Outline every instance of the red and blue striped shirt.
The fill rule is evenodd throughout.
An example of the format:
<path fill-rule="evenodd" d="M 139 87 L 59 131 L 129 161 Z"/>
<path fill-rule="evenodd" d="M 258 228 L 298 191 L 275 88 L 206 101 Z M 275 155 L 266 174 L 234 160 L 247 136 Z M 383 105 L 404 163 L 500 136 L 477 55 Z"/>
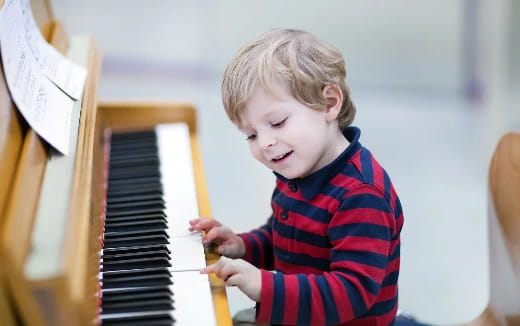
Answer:
<path fill-rule="evenodd" d="M 277 182 L 272 198 L 272 215 L 262 227 L 240 235 L 246 244 L 246 255 L 244 259 L 261 268 L 262 278 L 261 302 L 257 304 L 257 323 L 293 325 L 392 325 L 397 311 L 398 278 L 400 259 L 400 233 L 403 223 L 403 214 L 400 202 L 388 175 L 369 151 L 359 143 L 360 130 L 355 127 L 349 127 L 342 131 L 351 144 L 335 160 L 323 168 L 304 178 L 289 180 L 277 174 Z"/>

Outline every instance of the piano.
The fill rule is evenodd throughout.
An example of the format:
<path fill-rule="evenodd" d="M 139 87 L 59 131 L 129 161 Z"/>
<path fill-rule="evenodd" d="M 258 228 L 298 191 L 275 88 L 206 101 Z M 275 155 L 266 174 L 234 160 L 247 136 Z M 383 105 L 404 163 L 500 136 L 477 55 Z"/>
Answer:
<path fill-rule="evenodd" d="M 31 0 L 31 6 L 37 23 L 43 35 L 53 46 L 72 60 L 86 67 L 88 74 L 82 98 L 75 102 L 72 119 L 70 155 L 58 155 L 30 128 L 17 111 L 9 93 L 1 65 L 0 93 L 0 320 L 2 325 L 232 325 L 224 283 L 213 275 L 199 274 L 200 268 L 217 260 L 219 256 L 202 247 L 201 234 L 188 232 L 188 220 L 198 216 L 211 216 L 197 134 L 196 108 L 189 102 L 127 102 L 97 103 L 97 90 L 100 78 L 101 56 L 92 38 L 85 36 L 68 36 L 64 28 L 54 17 L 49 0 Z"/>

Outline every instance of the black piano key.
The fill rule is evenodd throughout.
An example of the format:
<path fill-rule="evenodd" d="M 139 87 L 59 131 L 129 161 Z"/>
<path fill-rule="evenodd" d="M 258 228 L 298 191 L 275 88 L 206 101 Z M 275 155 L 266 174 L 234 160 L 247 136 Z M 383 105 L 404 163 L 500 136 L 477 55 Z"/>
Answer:
<path fill-rule="evenodd" d="M 110 174 L 111 173 L 120 169 L 125 169 L 133 167 L 146 167 L 146 166 L 159 168 L 160 164 L 159 159 L 156 155 L 150 155 L 135 156 L 130 159 L 124 156 L 114 158 L 109 165 Z"/>
<path fill-rule="evenodd" d="M 103 254 L 101 258 L 103 262 L 115 260 L 119 259 L 140 258 L 161 257 L 166 259 L 170 259 L 170 251 L 161 249 L 157 249 L 152 251 L 151 250 L 130 252 L 115 254 Z"/>
<path fill-rule="evenodd" d="M 130 162 L 126 161 L 128 162 L 128 166 L 115 168 L 111 168 L 110 173 L 110 179 L 118 178 L 123 177 L 139 177 L 145 175 L 160 175 L 158 169 L 160 165 L 150 165 L 152 164 L 143 165 L 142 162 Z"/>
<path fill-rule="evenodd" d="M 161 286 L 168 286 L 172 284 L 171 277 L 167 275 L 155 274 L 149 274 L 151 275 L 133 276 L 122 276 L 113 278 L 103 279 L 101 280 L 103 287 L 108 288 L 118 288 L 138 287 Z"/>
<path fill-rule="evenodd" d="M 115 187 L 107 191 L 107 200 L 109 199 L 123 197 L 128 196 L 154 194 L 159 194 L 163 195 L 162 185 L 152 185 L 148 184 L 146 185 L 136 185 L 128 187 Z"/>
<path fill-rule="evenodd" d="M 129 270 L 113 271 L 109 271 L 101 273 L 101 279 L 114 279 L 122 277 L 136 276 L 157 275 L 166 275 L 170 277 L 171 275 L 170 271 L 166 268 L 147 268 L 143 269 Z"/>
<path fill-rule="evenodd" d="M 110 153 L 114 152 L 127 150 L 128 151 L 132 149 L 133 148 L 139 148 L 139 150 L 147 150 L 148 146 L 153 147 L 157 147 L 156 138 L 146 138 L 148 139 L 134 140 L 129 140 L 131 139 L 124 140 L 120 140 L 112 141 L 110 149 Z"/>
<path fill-rule="evenodd" d="M 165 206 L 164 201 L 160 200 L 154 201 L 141 202 L 127 203 L 117 204 L 111 205 L 107 205 L 107 215 L 112 215 L 115 213 L 124 213 L 126 212 L 131 213 L 135 211 L 142 210 L 151 210 L 160 211 L 164 210 Z"/>
<path fill-rule="evenodd" d="M 111 174 L 108 178 L 108 183 L 121 180 L 126 180 L 134 178 L 147 178 L 160 177 L 162 173 L 157 170 L 149 169 L 151 170 L 143 171 L 131 170 L 112 173 Z"/>
<path fill-rule="evenodd" d="M 120 187 L 118 190 L 117 187 L 107 189 L 107 197 L 111 198 L 115 197 L 119 197 L 130 196 L 137 194 L 163 194 L 162 187 L 160 184 L 147 184 L 137 187 Z"/>
<path fill-rule="evenodd" d="M 150 151 L 148 152 L 137 152 L 125 153 L 121 152 L 114 154 L 113 152 L 111 155 L 111 160 L 109 163 L 110 172 L 123 168 L 128 168 L 133 166 L 140 167 L 150 166 L 159 167 L 160 163 L 159 158 L 156 152 Z"/>
<path fill-rule="evenodd" d="M 141 196 L 164 196 L 163 191 L 161 185 L 148 185 L 144 187 L 140 185 L 136 185 L 135 187 L 127 188 L 114 189 L 107 193 L 107 202 L 110 201 L 124 200 L 126 197 Z"/>
<path fill-rule="evenodd" d="M 112 145 L 110 149 L 112 151 L 120 149 L 131 148 L 133 147 L 131 146 L 141 147 L 145 149 L 149 147 L 148 146 L 152 147 L 153 146 L 157 146 L 157 138 L 155 137 L 143 137 L 145 138 L 135 139 L 112 139 Z"/>
<path fill-rule="evenodd" d="M 148 268 L 146 269 L 115 271 L 109 271 L 101 272 L 101 281 L 103 288 L 118 288 L 141 287 L 163 286 L 172 285 L 171 275 L 167 269 L 163 268 Z"/>
<path fill-rule="evenodd" d="M 147 140 L 140 142 L 129 142 L 116 144 L 115 146 L 111 146 L 110 153 L 115 154 L 120 153 L 125 154 L 125 153 L 129 155 L 143 153 L 149 153 L 151 152 L 157 154 L 157 145 L 154 140 Z"/>
<path fill-rule="evenodd" d="M 140 167 L 146 167 L 144 166 L 159 168 L 160 164 L 159 165 L 159 160 L 158 158 L 154 156 L 155 157 L 149 157 L 141 158 L 134 160 L 124 160 L 122 159 L 118 161 L 111 162 L 109 166 L 111 172 L 114 170 L 123 169 L 121 168 Z"/>
<path fill-rule="evenodd" d="M 117 232 L 134 231 L 150 229 L 157 229 L 161 228 L 163 229 L 167 229 L 167 223 L 165 219 L 150 219 L 150 220 L 127 222 L 106 222 L 104 228 L 106 232 Z"/>
<path fill-rule="evenodd" d="M 120 142 L 111 147 L 110 152 L 113 153 L 129 151 L 130 150 L 135 149 L 139 151 L 148 151 L 153 150 L 156 154 L 157 152 L 157 147 L 156 140 L 154 139 L 147 139 L 149 140 L 145 140 L 138 142 Z"/>
<path fill-rule="evenodd" d="M 145 216 L 150 215 L 159 214 L 163 212 L 165 207 L 165 203 L 159 201 L 155 203 L 150 202 L 146 203 L 136 203 L 132 205 L 129 202 L 127 206 L 123 205 L 116 207 L 109 208 L 107 204 L 106 214 L 107 218 L 111 218 L 123 217 L 134 216 Z"/>
<path fill-rule="evenodd" d="M 141 316 L 138 315 L 134 316 L 120 316 L 108 317 L 102 318 L 102 325 L 107 326 L 168 326 L 173 325 L 175 320 L 168 312 L 157 313 L 157 314 Z"/>
<path fill-rule="evenodd" d="M 135 253 L 154 252 L 163 251 L 163 250 L 169 253 L 170 253 L 170 251 L 167 246 L 166 244 L 152 244 L 154 245 L 141 246 L 127 247 L 105 248 L 103 250 L 103 255 L 111 255 L 126 254 Z"/>
<path fill-rule="evenodd" d="M 152 222 L 157 221 L 162 221 L 167 222 L 167 218 L 165 214 L 163 213 L 154 213 L 150 214 L 144 213 L 146 214 L 134 214 L 119 216 L 110 216 L 106 220 L 107 223 L 114 223 L 137 222 L 144 222 L 148 221 Z"/>
<path fill-rule="evenodd" d="M 106 223 L 117 223 L 130 222 L 149 221 L 162 220 L 167 221 L 166 216 L 164 213 L 160 212 L 159 213 L 153 214 L 136 214 L 125 216 L 109 216 L 107 219 Z"/>
<path fill-rule="evenodd" d="M 152 177 L 142 177 L 129 179 L 117 180 L 109 180 L 108 186 L 110 187 L 125 186 L 129 185 L 146 184 L 161 184 L 161 178 L 158 176 L 154 176 Z"/>
<path fill-rule="evenodd" d="M 159 244 L 167 244 L 169 243 L 167 235 L 148 235 L 144 236 L 137 236 L 121 238 L 104 240 L 104 245 L 106 248 L 123 247 L 139 246 Z"/>
<path fill-rule="evenodd" d="M 140 155 L 153 154 L 157 155 L 157 146 L 148 140 L 147 142 L 137 143 L 132 143 L 120 144 L 111 147 L 110 155 L 121 155 L 119 156 L 127 155 L 131 157 L 133 156 Z M 150 146 L 151 147 L 147 147 L 147 145 Z"/>
<path fill-rule="evenodd" d="M 156 139 L 155 131 L 152 129 L 147 129 L 149 130 L 135 131 L 116 131 L 112 133 L 111 142 L 117 144 L 132 141 L 139 140 L 143 141 L 149 139 Z"/>
<path fill-rule="evenodd" d="M 125 259 L 121 260 L 103 260 L 101 268 L 101 272 L 110 271 L 125 270 L 134 269 L 160 267 L 171 267 L 170 259 L 159 257 L 150 257 L 148 258 Z"/>
<path fill-rule="evenodd" d="M 140 152 L 143 151 L 148 151 L 152 152 L 157 153 L 158 150 L 157 145 L 154 139 L 149 140 L 143 141 L 138 143 L 134 142 L 119 143 L 114 146 L 111 146 L 110 154 L 111 153 L 112 154 L 122 152 L 126 152 L 134 149 Z"/>
<path fill-rule="evenodd" d="M 158 151 L 158 147 L 153 143 L 147 142 L 148 143 L 134 144 L 123 144 L 111 148 L 110 155 L 110 164 L 115 156 L 119 159 L 126 157 L 133 159 L 138 157 L 142 157 L 149 156 L 147 157 L 157 156 Z"/>
<path fill-rule="evenodd" d="M 111 208 L 114 209 L 130 207 L 135 206 L 157 206 L 162 207 L 163 204 L 164 206 L 164 199 L 160 196 L 151 196 L 151 198 L 149 199 L 145 198 L 134 200 L 128 200 L 126 201 L 121 199 L 115 202 L 111 201 L 109 197 L 107 200 L 107 208 Z"/>
<path fill-rule="evenodd" d="M 108 204 L 107 205 L 107 211 L 122 210 L 135 207 L 153 207 L 164 208 L 165 201 L 161 198 L 160 197 L 159 199 L 144 200 L 140 200 L 128 202 L 119 202 Z"/>
<path fill-rule="evenodd" d="M 149 200 L 161 200 L 163 203 L 162 194 L 160 193 L 154 192 L 152 193 L 147 193 L 135 195 L 127 196 L 110 196 L 107 201 L 107 204 L 112 204 L 126 202 L 140 201 Z"/>
<path fill-rule="evenodd" d="M 105 240 L 118 239 L 129 237 L 141 236 L 150 235 L 163 235 L 167 237 L 170 237 L 167 233 L 164 228 L 157 228 L 159 229 L 140 230 L 136 231 L 114 232 L 105 232 L 104 237 Z"/>
<path fill-rule="evenodd" d="M 162 310 L 164 311 L 173 309 L 173 301 L 169 298 L 162 299 L 133 300 L 131 301 L 120 303 L 109 303 L 103 304 L 102 309 L 102 313 L 115 313 L 132 312 L 153 311 Z"/>
<path fill-rule="evenodd" d="M 111 262 L 119 260 L 145 258 L 163 258 L 169 260 L 171 259 L 169 251 L 165 250 L 157 250 L 153 251 L 142 251 L 132 252 L 120 254 L 103 254 L 101 258 L 101 263 L 107 262 Z"/>
<path fill-rule="evenodd" d="M 150 168 L 158 170 L 160 169 L 158 162 L 155 162 L 151 160 L 125 160 L 119 163 L 114 162 L 110 167 L 110 171 L 111 177 L 118 173 L 125 172 L 129 172 L 129 170 L 133 170 L 133 172 L 138 172 L 142 173 L 144 172 L 148 173 Z"/>
<path fill-rule="evenodd" d="M 107 210 L 106 217 L 106 218 L 119 217 L 126 217 L 134 215 L 138 215 L 157 214 L 162 214 L 163 212 L 163 208 L 159 207 L 152 207 L 150 208 L 138 209 L 109 212 Z"/>
<path fill-rule="evenodd" d="M 141 131 L 131 131 L 113 132 L 111 135 L 111 141 L 112 145 L 117 144 L 128 142 L 134 142 L 138 140 L 142 141 L 151 139 L 156 140 L 156 135 L 154 130 L 143 130 Z"/>
<path fill-rule="evenodd" d="M 173 294 L 167 287 L 151 287 L 147 288 L 120 289 L 112 292 L 107 291 L 102 293 L 102 305 L 108 303 L 122 302 L 134 300 L 161 299 L 168 298 L 172 298 Z"/>

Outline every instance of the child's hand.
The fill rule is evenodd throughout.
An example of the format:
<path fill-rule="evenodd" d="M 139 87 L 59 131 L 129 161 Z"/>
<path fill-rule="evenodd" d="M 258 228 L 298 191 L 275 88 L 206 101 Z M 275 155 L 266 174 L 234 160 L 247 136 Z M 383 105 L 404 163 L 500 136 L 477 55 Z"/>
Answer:
<path fill-rule="evenodd" d="M 218 253 L 231 258 L 242 258 L 245 254 L 245 245 L 241 237 L 232 232 L 229 228 L 222 225 L 217 221 L 211 218 L 200 218 L 189 221 L 190 226 L 189 231 L 203 231 L 206 233 L 203 239 L 203 244 L 208 244 L 211 242 L 215 242 L 218 246 Z"/>
<path fill-rule="evenodd" d="M 220 257 L 218 262 L 201 270 L 201 273 L 209 274 L 214 272 L 217 276 L 225 281 L 226 286 L 238 286 L 240 290 L 246 294 L 249 298 L 256 302 L 260 302 L 261 288 L 261 271 L 257 268 L 249 263 L 241 259 L 230 259 L 226 257 Z"/>

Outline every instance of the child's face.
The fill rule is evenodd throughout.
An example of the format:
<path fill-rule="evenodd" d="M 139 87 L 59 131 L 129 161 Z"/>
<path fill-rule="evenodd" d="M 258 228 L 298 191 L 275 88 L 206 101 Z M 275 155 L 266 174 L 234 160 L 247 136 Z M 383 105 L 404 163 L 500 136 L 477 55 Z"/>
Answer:
<path fill-rule="evenodd" d="M 297 101 L 290 93 L 286 85 L 280 84 L 273 87 L 276 93 L 274 97 L 261 87 L 257 87 L 251 98 L 246 104 L 246 108 L 240 117 L 242 121 L 239 128 L 246 136 L 253 156 L 270 169 L 282 175 L 286 178 L 291 179 L 304 177 L 316 171 L 334 160 L 348 144 L 338 128 L 335 114 L 332 118 L 330 112 L 314 110 Z"/>

